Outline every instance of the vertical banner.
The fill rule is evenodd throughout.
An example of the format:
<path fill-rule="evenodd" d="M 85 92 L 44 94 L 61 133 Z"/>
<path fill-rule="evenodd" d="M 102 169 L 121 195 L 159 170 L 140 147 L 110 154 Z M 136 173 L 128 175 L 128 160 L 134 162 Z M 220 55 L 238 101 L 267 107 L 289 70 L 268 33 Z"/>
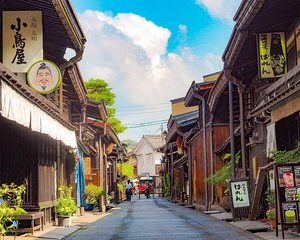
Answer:
<path fill-rule="evenodd" d="M 3 11 L 3 64 L 9 69 L 13 72 L 18 73 L 26 73 L 32 64 L 38 61 L 43 60 L 43 41 L 42 18 L 42 11 Z"/>
<path fill-rule="evenodd" d="M 267 126 L 267 150 L 266 148 L 267 157 L 270 158 L 272 157 L 272 151 L 275 150 L 276 150 L 276 138 L 275 123 L 273 123 Z"/>
<path fill-rule="evenodd" d="M 259 58 L 259 70 L 260 78 L 267 78 L 280 77 L 287 72 L 286 48 L 285 37 L 284 32 L 276 32 L 274 33 L 263 33 L 259 34 L 258 40 Z"/>

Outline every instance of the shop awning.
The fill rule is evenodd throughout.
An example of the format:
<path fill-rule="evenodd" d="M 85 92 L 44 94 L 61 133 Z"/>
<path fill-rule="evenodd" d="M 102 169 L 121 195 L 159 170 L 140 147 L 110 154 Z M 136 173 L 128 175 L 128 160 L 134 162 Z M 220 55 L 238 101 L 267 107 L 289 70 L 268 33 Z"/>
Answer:
<path fill-rule="evenodd" d="M 1 83 L 1 100 L 0 105 L 1 115 L 6 118 L 26 127 L 34 131 L 49 135 L 51 138 L 62 141 L 66 145 L 73 148 L 77 148 L 75 131 L 69 129 L 62 124 L 40 108 L 28 100 L 23 96 L 13 89 L 6 83 L 3 80 Z"/>

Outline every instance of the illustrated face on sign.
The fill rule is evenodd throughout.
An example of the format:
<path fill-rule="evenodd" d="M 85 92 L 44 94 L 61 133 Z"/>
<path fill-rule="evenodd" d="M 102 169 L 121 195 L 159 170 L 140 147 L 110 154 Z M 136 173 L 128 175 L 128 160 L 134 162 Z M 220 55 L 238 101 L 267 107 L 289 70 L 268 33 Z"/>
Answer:
<path fill-rule="evenodd" d="M 27 75 L 27 79 L 28 83 L 32 89 L 42 94 L 48 94 L 54 91 L 61 84 L 61 80 L 62 78 L 61 73 L 58 67 L 54 63 L 47 60 L 42 60 L 33 64 L 29 70 Z"/>
<path fill-rule="evenodd" d="M 289 172 L 287 172 L 283 174 L 283 177 L 285 184 L 286 187 L 290 187 L 294 186 L 293 175 L 293 173 Z"/>
<path fill-rule="evenodd" d="M 41 64 L 37 71 L 35 78 L 35 82 L 38 86 L 39 84 L 43 90 L 47 90 L 47 87 L 51 85 L 53 82 L 53 78 L 51 70 L 46 64 L 47 63 L 41 63 Z"/>

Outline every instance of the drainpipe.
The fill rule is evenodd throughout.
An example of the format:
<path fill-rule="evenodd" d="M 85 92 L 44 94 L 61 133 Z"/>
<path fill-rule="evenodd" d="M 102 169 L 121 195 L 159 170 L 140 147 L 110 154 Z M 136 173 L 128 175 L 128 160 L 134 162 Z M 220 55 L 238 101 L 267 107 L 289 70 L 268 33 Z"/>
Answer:
<path fill-rule="evenodd" d="M 79 62 L 82 58 L 83 53 L 83 49 L 80 50 L 76 49 L 75 48 L 75 53 L 76 53 L 74 57 L 73 57 L 67 61 L 62 63 L 59 67 L 59 68 L 61 71 L 61 75 L 64 76 L 64 73 L 67 68 L 73 65 L 77 62 Z M 59 89 L 59 109 L 61 116 L 63 113 L 63 84 L 60 84 Z"/>
<path fill-rule="evenodd" d="M 213 114 L 211 114 L 209 123 L 210 135 L 210 148 L 211 164 L 211 176 L 213 175 L 215 171 L 214 170 L 215 166 L 214 165 L 214 159 L 213 142 L 213 130 L 212 126 L 213 122 Z M 213 183 L 211 183 L 211 201 L 209 205 L 209 206 L 211 210 L 211 204 L 212 206 L 215 202 L 215 187 Z"/>
<path fill-rule="evenodd" d="M 206 113 L 205 109 L 206 105 L 206 101 L 204 97 L 197 93 L 197 89 L 198 90 L 194 84 L 193 89 L 193 96 L 198 99 L 201 100 L 202 104 L 202 119 L 203 137 L 203 154 L 204 162 L 205 176 L 205 180 L 208 176 L 207 161 L 207 153 L 206 134 L 206 126 L 205 113 Z M 208 183 L 209 182 L 205 181 L 205 208 L 207 212 L 208 210 L 209 205 L 208 200 Z"/>
<path fill-rule="evenodd" d="M 189 200 L 188 204 L 192 205 L 192 197 L 193 199 L 192 190 L 192 183 L 193 185 L 192 180 L 192 159 L 191 148 L 191 144 L 188 142 L 187 142 L 189 151 L 188 156 L 188 171 L 189 187 Z"/>
<path fill-rule="evenodd" d="M 245 137 L 244 120 L 244 113 L 243 96 L 243 92 L 244 92 L 242 88 L 240 87 L 238 87 L 239 101 L 240 119 L 240 124 L 241 142 L 241 148 L 242 166 L 242 171 L 243 169 L 242 177 L 246 177 L 247 174 L 246 169 L 246 159 L 245 142 Z"/>
<path fill-rule="evenodd" d="M 230 80 L 229 83 L 229 109 L 230 127 L 230 141 L 231 157 L 232 169 L 231 178 L 232 180 L 235 179 L 236 174 L 235 173 L 235 151 L 234 134 L 234 127 L 233 110 L 233 84 Z"/>

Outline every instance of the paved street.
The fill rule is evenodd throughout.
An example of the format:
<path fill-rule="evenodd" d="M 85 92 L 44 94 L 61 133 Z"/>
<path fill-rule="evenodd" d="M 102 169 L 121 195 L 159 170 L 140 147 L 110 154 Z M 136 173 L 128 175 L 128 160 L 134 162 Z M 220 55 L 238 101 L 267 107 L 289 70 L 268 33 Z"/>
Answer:
<path fill-rule="evenodd" d="M 155 199 L 135 199 L 131 202 L 126 202 L 120 205 L 118 209 L 113 210 L 111 214 L 96 222 L 87 228 L 76 232 L 66 239 L 80 240 L 87 239 L 91 240 L 96 239 L 173 239 L 205 239 L 209 240 L 222 239 L 240 240 L 247 239 L 259 239 L 254 235 L 236 228 L 225 222 L 218 221 L 209 216 L 201 214 L 193 210 L 179 206 L 162 199 L 157 198 Z"/>

